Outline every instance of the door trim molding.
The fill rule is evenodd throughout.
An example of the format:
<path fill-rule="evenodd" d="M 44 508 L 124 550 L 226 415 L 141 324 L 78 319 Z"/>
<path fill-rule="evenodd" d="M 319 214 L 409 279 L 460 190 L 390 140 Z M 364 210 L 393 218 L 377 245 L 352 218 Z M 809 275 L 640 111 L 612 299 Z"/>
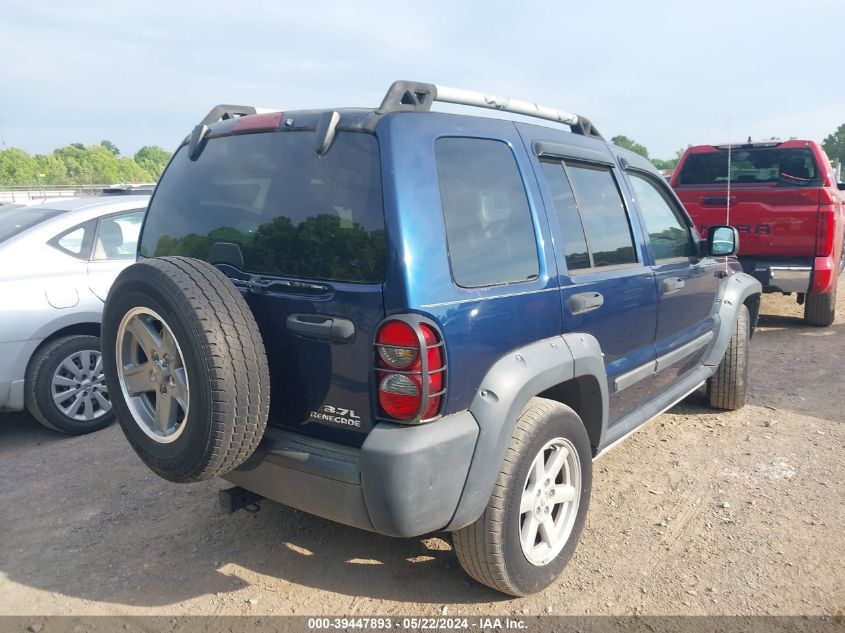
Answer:
<path fill-rule="evenodd" d="M 659 357 L 616 377 L 613 382 L 614 393 L 618 393 L 639 382 L 650 377 L 702 349 L 708 345 L 714 337 L 714 333 L 710 331 Z"/>

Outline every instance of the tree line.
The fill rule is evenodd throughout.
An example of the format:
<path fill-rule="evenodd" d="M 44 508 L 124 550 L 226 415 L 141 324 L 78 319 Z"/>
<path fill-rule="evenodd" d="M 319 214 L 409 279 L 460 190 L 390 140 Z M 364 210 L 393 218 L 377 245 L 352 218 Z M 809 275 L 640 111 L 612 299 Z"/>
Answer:
<path fill-rule="evenodd" d="M 651 158 L 645 146 L 624 135 L 618 135 L 611 138 L 611 143 L 630 150 L 643 156 L 648 159 L 659 169 L 673 169 L 686 148 L 679 149 L 674 158 L 666 159 Z M 832 133 L 825 138 L 821 145 L 832 162 L 845 165 L 845 122 Z"/>
<path fill-rule="evenodd" d="M 72 185 L 132 183 L 152 183 L 157 181 L 172 154 L 157 146 L 143 146 L 132 156 L 122 156 L 118 148 L 110 141 L 104 140 L 98 145 L 85 146 L 81 143 L 74 143 L 55 150 L 51 153 L 31 155 L 18 147 L 0 150 L 0 185 L 18 185 L 37 187 L 44 185 Z"/>
<path fill-rule="evenodd" d="M 157 146 L 143 146 L 132 157 L 122 156 L 118 148 L 110 141 L 104 140 L 98 145 L 86 146 L 78 142 L 55 150 L 49 155 L 39 154 L 33 156 L 18 148 L 0 149 L 0 185 L 22 185 L 26 186 L 103 184 L 156 182 L 170 158 L 171 153 Z M 610 142 L 635 152 L 650 160 L 659 169 L 673 169 L 685 148 L 678 149 L 675 157 L 667 159 L 651 158 L 645 146 L 624 135 L 613 136 Z M 822 141 L 822 146 L 831 160 L 845 165 L 845 122 Z"/>

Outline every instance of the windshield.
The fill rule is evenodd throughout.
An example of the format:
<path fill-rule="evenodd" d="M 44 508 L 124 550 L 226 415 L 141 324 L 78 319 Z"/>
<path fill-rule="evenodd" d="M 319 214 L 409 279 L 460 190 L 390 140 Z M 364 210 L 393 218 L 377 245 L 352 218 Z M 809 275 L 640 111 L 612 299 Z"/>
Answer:
<path fill-rule="evenodd" d="M 0 206 L 0 243 L 47 219 L 56 215 L 61 212 L 52 209 L 21 207 L 10 209 L 5 209 Z"/>
<path fill-rule="evenodd" d="M 730 180 L 732 184 L 752 184 L 769 183 L 784 186 L 818 186 L 820 175 L 811 151 L 803 148 L 734 148 L 731 153 L 731 176 Z M 710 185 L 727 184 L 728 158 L 728 149 L 720 149 L 713 152 L 689 154 L 684 162 L 677 184 L 684 185 Z"/>
<path fill-rule="evenodd" d="M 210 139 L 197 161 L 190 161 L 186 147 L 179 150 L 162 178 L 150 206 L 142 236 L 140 254 L 146 256 L 184 255 L 216 263 L 227 263 L 249 272 L 338 281 L 379 282 L 384 280 L 386 253 L 380 165 L 377 140 L 372 134 L 339 132 L 329 152 L 319 157 L 314 148 L 314 133 L 295 131 L 236 135 Z"/>

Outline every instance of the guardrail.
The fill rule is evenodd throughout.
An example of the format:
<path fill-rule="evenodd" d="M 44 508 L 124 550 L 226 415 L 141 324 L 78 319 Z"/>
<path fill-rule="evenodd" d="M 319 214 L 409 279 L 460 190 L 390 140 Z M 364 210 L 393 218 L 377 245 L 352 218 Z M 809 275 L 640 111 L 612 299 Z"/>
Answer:
<path fill-rule="evenodd" d="M 0 204 L 26 203 L 40 200 L 86 196 L 96 196 L 101 194 L 103 189 L 115 187 L 115 184 L 86 184 L 84 185 L 77 185 L 9 186 L 0 186 Z"/>

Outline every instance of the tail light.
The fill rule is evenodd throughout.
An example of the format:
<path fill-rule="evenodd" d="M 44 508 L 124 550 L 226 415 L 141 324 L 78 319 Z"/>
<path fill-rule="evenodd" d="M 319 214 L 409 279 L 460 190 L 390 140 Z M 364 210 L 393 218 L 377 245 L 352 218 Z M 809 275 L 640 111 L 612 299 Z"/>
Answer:
<path fill-rule="evenodd" d="M 816 249 L 816 256 L 821 257 L 826 257 L 832 254 L 833 249 L 835 232 L 836 202 L 828 190 L 822 189 L 818 213 Z"/>
<path fill-rule="evenodd" d="M 394 421 L 406 423 L 417 423 L 431 420 L 439 414 L 445 391 L 445 376 L 446 366 L 443 342 L 436 328 L 417 317 L 395 317 L 384 323 L 379 330 L 376 339 L 376 379 L 378 402 L 383 416 Z"/>

